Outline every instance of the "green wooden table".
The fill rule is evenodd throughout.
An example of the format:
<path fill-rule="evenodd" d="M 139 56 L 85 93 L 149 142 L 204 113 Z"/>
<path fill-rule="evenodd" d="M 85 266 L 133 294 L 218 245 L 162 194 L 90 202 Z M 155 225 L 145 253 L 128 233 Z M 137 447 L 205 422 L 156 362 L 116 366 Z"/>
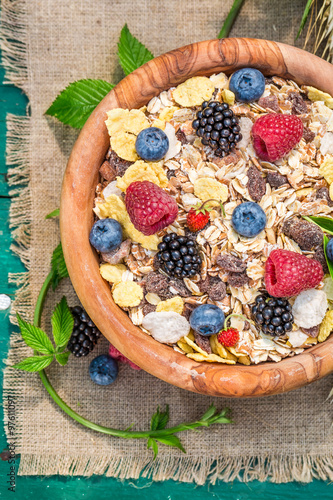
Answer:
<path fill-rule="evenodd" d="M 245 484 L 238 481 L 231 483 L 222 483 L 212 486 L 207 485 L 198 487 L 192 484 L 178 483 L 171 481 L 153 483 L 149 480 L 143 479 L 136 481 L 122 481 L 102 476 L 94 476 L 93 478 L 53 476 L 49 477 L 16 477 L 16 493 L 8 492 L 7 475 L 10 471 L 10 465 L 4 461 L 0 461 L 0 497 L 5 499 L 14 498 L 22 500 L 53 498 L 51 500 L 84 499 L 100 499 L 108 498 L 133 499 L 142 500 L 148 498 L 152 500 L 192 500 L 203 499 L 264 500 L 301 499 L 305 500 L 318 496 L 322 500 L 333 499 L 333 486 L 324 482 L 317 481 L 304 485 L 296 483 L 281 484 L 261 483 L 257 481 Z M 4 72 L 0 66 L 0 246 L 1 250 L 0 267 L 0 292 L 13 296 L 15 290 L 8 282 L 7 278 L 8 272 L 19 272 L 24 270 L 22 263 L 13 255 L 9 249 L 11 242 L 8 220 L 10 201 L 9 191 L 6 182 L 5 147 L 6 125 L 6 113 L 24 114 L 28 102 L 25 96 L 16 88 L 3 84 Z M 4 366 L 3 362 L 7 354 L 10 334 L 12 327 L 9 322 L 9 311 L 0 311 L 0 346 L 1 368 Z M 0 451 L 6 448 L 6 441 L 3 425 L 1 425 Z M 0 370 L 0 384 L 2 388 L 2 370 Z M 16 462 L 16 471 L 19 464 L 19 458 Z"/>

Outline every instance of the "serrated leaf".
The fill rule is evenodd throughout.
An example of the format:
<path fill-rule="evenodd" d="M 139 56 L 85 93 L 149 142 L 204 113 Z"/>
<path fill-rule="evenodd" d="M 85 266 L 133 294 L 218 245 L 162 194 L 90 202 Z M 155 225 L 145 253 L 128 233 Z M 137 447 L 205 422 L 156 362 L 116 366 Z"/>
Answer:
<path fill-rule="evenodd" d="M 46 354 L 52 354 L 54 351 L 54 347 L 52 343 L 46 333 L 41 329 L 33 325 L 28 323 L 21 318 L 19 314 L 17 314 L 17 318 L 21 333 L 22 337 L 28 346 L 41 353 Z"/>
<path fill-rule="evenodd" d="M 61 241 L 54 251 L 51 260 L 51 266 L 53 274 L 52 283 L 53 290 L 55 290 L 61 280 L 61 279 L 65 278 L 69 276 L 64 257 L 61 243 Z"/>
<path fill-rule="evenodd" d="M 333 263 L 327 256 L 326 248 L 329 241 L 329 239 L 325 234 L 324 237 L 323 244 L 325 256 L 327 264 L 331 278 L 333 279 Z"/>
<path fill-rule="evenodd" d="M 323 231 L 329 234 L 333 235 L 333 219 L 329 217 L 325 217 L 321 216 L 317 217 L 318 216 L 303 216 L 303 218 L 309 222 L 312 222 L 319 226 Z"/>
<path fill-rule="evenodd" d="M 54 311 L 51 319 L 53 336 L 55 342 L 58 347 L 64 347 L 68 342 L 72 333 L 74 324 L 74 320 L 71 312 L 67 304 L 66 297 L 63 297 L 56 307 Z"/>
<path fill-rule="evenodd" d="M 45 219 L 49 219 L 57 217 L 60 215 L 60 209 L 55 209 L 55 210 L 51 212 L 47 215 L 46 214 Z"/>
<path fill-rule="evenodd" d="M 166 435 L 168 436 L 160 437 L 156 437 L 156 440 L 166 445 L 176 447 L 182 451 L 182 452 L 186 453 L 186 451 L 182 445 L 178 437 L 174 435 Z"/>
<path fill-rule="evenodd" d="M 82 79 L 70 84 L 60 93 L 46 112 L 47 115 L 54 116 L 63 123 L 71 126 L 75 128 L 81 129 L 92 112 L 100 102 L 114 86 L 107 81 L 95 79 Z"/>
<path fill-rule="evenodd" d="M 71 353 L 70 351 L 65 351 L 67 352 L 59 353 L 55 354 L 56 359 L 61 366 L 65 366 L 67 364 L 69 357 Z"/>
<path fill-rule="evenodd" d="M 52 361 L 53 359 L 53 355 L 48 355 L 46 356 L 34 356 L 26 358 L 22 361 L 19 363 L 13 366 L 13 368 L 14 368 L 30 372 L 36 372 L 42 370 L 48 366 Z"/>
<path fill-rule="evenodd" d="M 127 24 L 125 24 L 121 32 L 121 33 L 118 45 L 118 55 L 120 63 L 126 75 L 128 75 L 141 66 L 150 60 L 154 58 L 153 54 L 135 37 L 131 34 L 128 28 Z"/>
<path fill-rule="evenodd" d="M 151 421 L 151 430 L 161 430 L 165 428 L 169 420 L 169 407 L 167 404 L 165 412 L 160 412 L 159 406 L 157 409 L 157 412 L 152 416 Z"/>
<path fill-rule="evenodd" d="M 155 460 L 158 454 L 158 447 L 157 443 L 154 438 L 149 438 L 147 442 L 147 447 L 148 449 L 152 448 L 154 455 L 153 460 Z"/>
<path fill-rule="evenodd" d="M 205 413 L 200 419 L 200 421 L 205 421 L 210 419 L 214 415 L 216 411 L 216 407 L 212 404 L 211 404 L 207 411 Z"/>

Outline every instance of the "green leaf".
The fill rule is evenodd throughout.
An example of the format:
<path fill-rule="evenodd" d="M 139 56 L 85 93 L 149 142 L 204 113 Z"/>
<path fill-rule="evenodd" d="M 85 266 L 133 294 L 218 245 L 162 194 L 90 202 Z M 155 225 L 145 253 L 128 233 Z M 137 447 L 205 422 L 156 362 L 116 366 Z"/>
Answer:
<path fill-rule="evenodd" d="M 319 226 L 323 231 L 329 234 L 333 235 L 333 219 L 329 217 L 325 217 L 321 216 L 317 217 L 318 216 L 303 216 L 304 219 L 310 222 L 312 222 Z"/>
<path fill-rule="evenodd" d="M 66 297 L 63 297 L 56 307 L 51 318 L 52 328 L 54 340 L 57 346 L 60 347 L 67 345 L 73 330 L 74 320 L 71 312 L 67 304 Z"/>
<path fill-rule="evenodd" d="M 46 356 L 34 356 L 26 358 L 22 361 L 19 363 L 13 366 L 13 368 L 14 368 L 30 372 L 36 372 L 42 370 L 48 366 L 52 361 L 53 359 L 53 355 L 48 355 Z"/>
<path fill-rule="evenodd" d="M 63 123 L 75 128 L 81 129 L 92 112 L 100 102 L 114 86 L 105 80 L 83 79 L 74 82 L 70 84 L 60 93 L 46 112 L 47 115 L 54 116 Z"/>
<path fill-rule="evenodd" d="M 21 332 L 22 337 L 28 346 L 41 353 L 46 354 L 50 354 L 54 353 L 54 348 L 48 336 L 43 330 L 28 323 L 21 318 L 19 314 L 17 314 L 17 318 L 18 322 Z"/>
<path fill-rule="evenodd" d="M 68 272 L 64 258 L 61 242 L 59 244 L 54 251 L 52 256 L 51 263 L 53 274 L 52 285 L 54 291 L 62 279 L 68 277 Z"/>
<path fill-rule="evenodd" d="M 325 256 L 327 264 L 331 278 L 333 279 L 333 262 L 327 257 L 326 248 L 329 241 L 329 239 L 325 234 L 324 237 L 323 244 Z"/>
<path fill-rule="evenodd" d="M 154 58 L 153 54 L 135 37 L 131 34 L 126 23 L 121 32 L 121 33 L 118 45 L 118 55 L 120 63 L 126 75 L 128 75 L 136 69 L 143 65 L 145 63 Z"/>
<path fill-rule="evenodd" d="M 50 213 L 44 217 L 46 218 L 44 219 L 49 219 L 57 217 L 60 215 L 60 209 L 56 209 Z"/>
<path fill-rule="evenodd" d="M 169 420 L 169 407 L 167 404 L 165 412 L 160 412 L 159 407 L 157 408 L 157 412 L 152 416 L 151 421 L 151 430 L 161 430 L 165 428 Z"/>
<path fill-rule="evenodd" d="M 216 406 L 215 408 L 214 404 L 211 404 L 207 411 L 205 413 L 200 419 L 200 421 L 204 421 L 208 420 L 215 415 L 216 410 Z"/>
<path fill-rule="evenodd" d="M 67 364 L 69 357 L 71 353 L 70 351 L 65 351 L 67 352 L 59 353 L 55 354 L 56 359 L 61 366 L 65 366 Z"/>
<path fill-rule="evenodd" d="M 301 33 L 305 25 L 311 8 L 314 1 L 315 0 L 307 0 L 307 1 L 300 25 L 299 30 L 298 32 L 295 40 L 297 40 Z"/>
<path fill-rule="evenodd" d="M 182 445 L 178 437 L 174 435 L 166 435 L 168 436 L 160 437 L 156 438 L 156 440 L 166 445 L 176 447 L 182 451 L 182 452 L 186 453 L 186 451 Z"/>
<path fill-rule="evenodd" d="M 147 449 L 148 449 L 152 448 L 154 455 L 153 459 L 155 460 L 158 454 L 158 445 L 155 439 L 151 438 L 149 438 L 147 442 Z"/>

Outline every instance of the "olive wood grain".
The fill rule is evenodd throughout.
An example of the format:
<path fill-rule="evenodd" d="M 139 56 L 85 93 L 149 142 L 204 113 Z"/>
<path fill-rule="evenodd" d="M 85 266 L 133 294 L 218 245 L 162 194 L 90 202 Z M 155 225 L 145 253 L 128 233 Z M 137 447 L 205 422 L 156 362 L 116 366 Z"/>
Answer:
<path fill-rule="evenodd" d="M 328 341 L 313 347 L 300 355 L 275 363 L 267 363 L 251 366 L 198 363 L 175 351 L 171 347 L 159 343 L 134 326 L 127 315 L 115 305 L 111 297 L 110 286 L 100 276 L 97 256 L 90 246 L 88 238 L 93 221 L 92 209 L 99 168 L 109 146 L 109 137 L 104 123 L 107 111 L 115 107 L 138 108 L 165 89 L 178 84 L 195 75 L 208 75 L 222 71 L 229 73 L 241 67 L 253 66 L 259 69 L 266 75 L 277 75 L 294 80 L 300 84 L 313 85 L 333 95 L 333 66 L 317 57 L 299 49 L 270 41 L 252 39 L 227 39 L 206 41 L 189 45 L 162 55 L 149 62 L 122 80 L 103 100 L 89 118 L 81 132 L 71 154 L 63 181 L 60 218 L 61 236 L 65 258 L 73 285 L 84 307 L 107 339 L 126 356 L 148 372 L 172 384 L 191 391 L 214 396 L 241 397 L 258 397 L 289 391 L 310 383 L 333 371 L 333 335 Z"/>

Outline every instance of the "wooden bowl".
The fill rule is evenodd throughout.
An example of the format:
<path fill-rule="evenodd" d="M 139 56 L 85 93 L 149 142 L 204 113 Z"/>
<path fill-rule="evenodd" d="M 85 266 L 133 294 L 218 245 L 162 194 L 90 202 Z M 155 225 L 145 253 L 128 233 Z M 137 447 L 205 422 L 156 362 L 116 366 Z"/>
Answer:
<path fill-rule="evenodd" d="M 184 389 L 207 395 L 233 397 L 255 397 L 271 395 L 296 389 L 321 378 L 333 371 L 333 336 L 322 344 L 317 345 L 294 357 L 285 359 L 278 363 L 267 362 L 263 364 L 249 366 L 196 362 L 151 338 L 134 325 L 129 318 L 112 300 L 109 284 L 100 277 L 98 258 L 89 243 L 88 236 L 93 223 L 93 202 L 99 177 L 98 171 L 109 145 L 109 138 L 105 124 L 106 111 L 116 107 L 139 108 L 163 90 L 176 85 L 195 75 L 208 75 L 220 72 L 230 73 L 239 68 L 252 66 L 261 70 L 266 75 L 277 75 L 316 87 L 333 95 L 333 66 L 317 57 L 294 47 L 270 41 L 240 38 L 236 39 L 227 39 L 206 41 L 189 45 L 162 55 L 152 60 L 122 80 L 103 100 L 89 118 L 81 132 L 71 154 L 63 181 L 60 218 L 62 243 L 66 262 L 73 285 L 84 307 L 92 319 L 108 340 L 126 356 L 143 369 L 161 379 Z"/>

